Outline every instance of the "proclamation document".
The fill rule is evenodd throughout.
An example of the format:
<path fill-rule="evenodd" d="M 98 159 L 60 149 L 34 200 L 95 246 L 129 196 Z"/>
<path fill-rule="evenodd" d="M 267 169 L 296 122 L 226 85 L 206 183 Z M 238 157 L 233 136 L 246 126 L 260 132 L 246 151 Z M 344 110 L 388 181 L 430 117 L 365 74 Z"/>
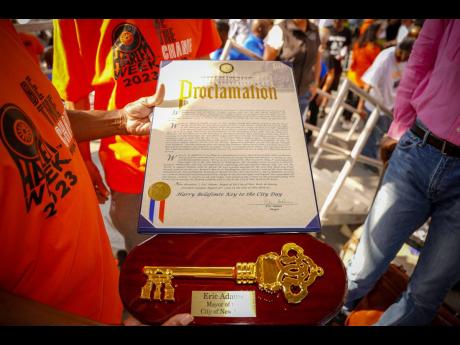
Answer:
<path fill-rule="evenodd" d="M 139 233 L 184 233 L 207 232 L 214 233 L 293 232 L 320 231 L 320 225 L 313 181 L 301 117 L 291 68 L 282 62 L 240 61 L 164 61 L 160 69 L 159 84 L 164 83 L 166 92 L 164 103 L 154 108 L 138 229 Z"/>

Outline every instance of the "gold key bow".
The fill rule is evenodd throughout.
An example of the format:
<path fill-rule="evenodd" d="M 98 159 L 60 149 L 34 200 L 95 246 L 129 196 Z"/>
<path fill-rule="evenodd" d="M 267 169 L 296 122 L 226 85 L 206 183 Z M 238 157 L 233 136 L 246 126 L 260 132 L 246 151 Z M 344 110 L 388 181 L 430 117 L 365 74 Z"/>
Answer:
<path fill-rule="evenodd" d="M 308 287 L 313 284 L 317 277 L 324 275 L 324 270 L 320 267 L 309 257 L 304 254 L 303 248 L 294 243 L 287 243 L 282 246 L 281 255 L 271 252 L 259 256 L 255 263 L 237 263 L 235 267 L 180 267 L 144 266 L 143 272 L 148 276 L 146 284 L 142 287 L 140 299 L 151 300 L 151 289 L 155 286 L 153 300 L 162 301 L 174 301 L 174 289 L 170 281 L 175 277 L 208 278 L 219 278 L 236 279 L 237 284 L 253 284 L 257 282 L 260 289 L 269 293 L 274 293 L 282 289 L 285 297 L 289 303 L 296 304 L 301 302 L 308 294 Z M 164 295 L 162 300 L 162 290 L 164 290 Z"/>

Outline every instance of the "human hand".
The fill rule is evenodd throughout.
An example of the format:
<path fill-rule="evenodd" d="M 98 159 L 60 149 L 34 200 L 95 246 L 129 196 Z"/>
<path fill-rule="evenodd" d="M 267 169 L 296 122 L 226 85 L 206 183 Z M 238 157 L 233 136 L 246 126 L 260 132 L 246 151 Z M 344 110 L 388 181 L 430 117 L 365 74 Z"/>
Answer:
<path fill-rule="evenodd" d="M 162 326 L 184 326 L 189 325 L 193 320 L 193 316 L 190 314 L 185 313 L 181 314 L 177 314 L 173 316 L 163 323 Z M 125 320 L 123 320 L 123 325 L 128 326 L 145 326 L 147 325 L 143 324 L 138 320 L 130 314 L 129 313 Z"/>
<path fill-rule="evenodd" d="M 98 169 L 92 160 L 85 160 L 85 163 L 94 187 L 98 201 L 100 204 L 104 204 L 108 199 L 108 197 L 110 193 L 108 189 L 105 185 L 103 181 L 102 177 Z"/>
<path fill-rule="evenodd" d="M 317 95 L 318 89 L 317 85 L 316 84 L 312 84 L 311 86 L 310 84 L 309 90 L 311 94 L 310 99 L 309 97 L 309 101 L 313 100 L 316 95 Z"/>
<path fill-rule="evenodd" d="M 316 104 L 318 107 L 322 104 L 323 100 L 324 97 L 320 94 L 318 93 L 316 98 L 315 100 Z"/>
<path fill-rule="evenodd" d="M 190 324 L 194 319 L 192 315 L 187 313 L 183 313 L 181 314 L 177 314 L 173 316 L 163 323 L 162 326 L 185 326 Z"/>
<path fill-rule="evenodd" d="M 122 120 L 128 133 L 132 135 L 145 135 L 149 134 L 151 124 L 149 116 L 151 113 L 154 107 L 162 103 L 165 95 L 165 88 L 163 84 L 161 84 L 158 90 L 154 95 L 147 97 L 143 97 L 126 105 L 121 111 Z"/>
<path fill-rule="evenodd" d="M 380 155 L 381 159 L 385 165 L 386 165 L 390 158 L 398 142 L 394 139 L 390 137 L 385 135 L 382 139 L 380 145 Z"/>
<path fill-rule="evenodd" d="M 367 121 L 366 120 L 368 116 L 367 112 L 363 109 L 359 109 L 358 107 L 357 111 L 358 109 L 358 114 L 363 121 Z"/>

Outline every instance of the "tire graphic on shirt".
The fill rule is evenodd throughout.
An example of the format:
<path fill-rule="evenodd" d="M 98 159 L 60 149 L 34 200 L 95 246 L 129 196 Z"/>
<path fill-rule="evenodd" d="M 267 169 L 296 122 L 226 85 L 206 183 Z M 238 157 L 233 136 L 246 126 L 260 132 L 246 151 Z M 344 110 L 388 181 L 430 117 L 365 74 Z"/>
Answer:
<path fill-rule="evenodd" d="M 114 75 L 114 79 L 121 82 L 126 87 L 130 87 L 137 84 L 156 81 L 158 77 L 159 66 L 157 62 L 157 58 L 146 40 L 140 31 L 135 25 L 128 23 L 122 23 L 115 27 L 112 34 L 113 67 Z"/>
<path fill-rule="evenodd" d="M 141 36 L 136 26 L 126 23 L 125 24 L 121 24 L 116 27 L 113 32 L 112 37 L 113 44 L 115 50 L 115 47 L 120 50 L 127 53 L 137 49 L 141 41 Z"/>
<path fill-rule="evenodd" d="M 63 155 L 70 154 L 61 143 L 55 148 L 41 137 L 35 125 L 25 113 L 20 108 L 13 104 L 6 104 L 0 108 L 0 138 L 17 167 L 22 181 L 26 209 L 28 213 L 33 206 L 41 207 L 47 218 L 53 216 L 58 213 L 57 203 L 68 194 L 77 182 L 77 176 L 68 168 L 72 158 L 63 158 Z"/>
<path fill-rule="evenodd" d="M 20 109 L 12 105 L 6 106 L 1 110 L 1 137 L 5 145 L 10 152 L 24 159 L 34 159 L 37 157 L 36 142 L 37 139 L 35 133 L 37 132 L 35 127 L 31 121 L 26 117 Z"/>

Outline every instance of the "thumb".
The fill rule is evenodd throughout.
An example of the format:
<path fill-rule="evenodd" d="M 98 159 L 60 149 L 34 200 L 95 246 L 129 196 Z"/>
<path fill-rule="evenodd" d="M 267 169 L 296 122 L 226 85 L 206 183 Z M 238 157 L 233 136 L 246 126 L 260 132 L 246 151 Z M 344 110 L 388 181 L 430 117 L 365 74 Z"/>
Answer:
<path fill-rule="evenodd" d="M 153 95 L 149 97 L 145 97 L 142 102 L 143 102 L 144 105 L 148 107 L 152 107 L 158 105 L 162 103 L 165 95 L 165 88 L 164 84 L 160 84 L 160 86 L 157 92 Z"/>

